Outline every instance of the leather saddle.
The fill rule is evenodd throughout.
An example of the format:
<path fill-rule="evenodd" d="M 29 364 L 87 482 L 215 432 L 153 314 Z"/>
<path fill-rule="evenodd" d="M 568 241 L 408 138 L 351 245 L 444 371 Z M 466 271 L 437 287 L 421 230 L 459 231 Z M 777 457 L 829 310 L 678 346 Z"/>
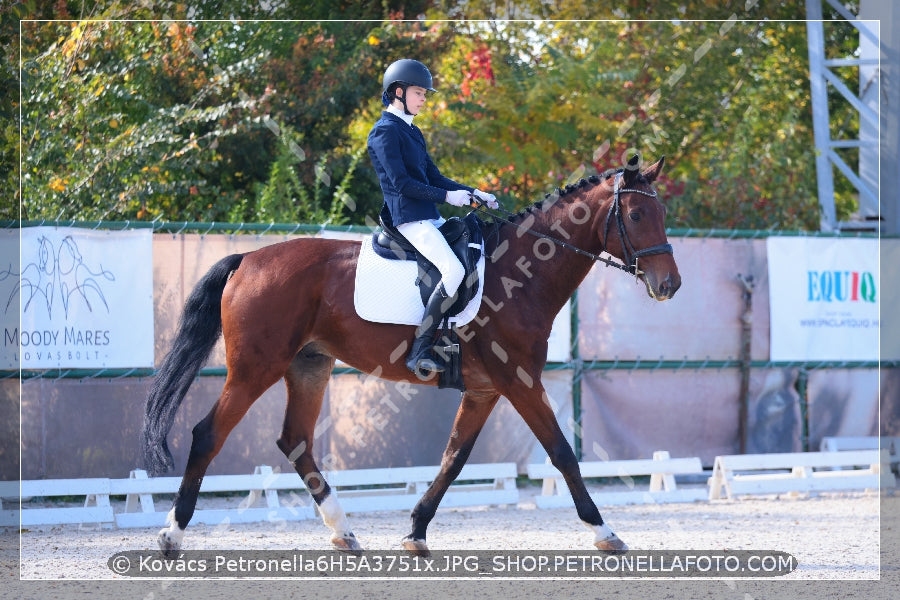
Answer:
<path fill-rule="evenodd" d="M 453 316 L 462 311 L 477 293 L 479 285 L 477 264 L 481 256 L 483 244 L 482 222 L 474 213 L 470 213 L 463 218 L 452 217 L 438 228 L 465 269 L 465 277 L 456 294 L 450 309 L 446 316 Z M 416 280 L 424 307 L 442 277 L 434 265 L 418 253 L 415 249 L 394 226 L 388 211 L 384 206 L 379 216 L 381 228 L 373 233 L 372 243 L 375 251 L 378 255 L 391 260 L 415 260 L 418 267 L 418 275 Z"/>

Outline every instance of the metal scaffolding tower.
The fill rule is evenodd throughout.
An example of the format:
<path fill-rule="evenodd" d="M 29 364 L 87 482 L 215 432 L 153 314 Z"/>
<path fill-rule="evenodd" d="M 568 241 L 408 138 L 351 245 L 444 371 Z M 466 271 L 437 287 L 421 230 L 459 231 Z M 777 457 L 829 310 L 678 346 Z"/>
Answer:
<path fill-rule="evenodd" d="M 846 20 L 828 22 L 848 23 L 857 29 L 860 35 L 859 49 L 854 57 L 827 58 L 822 0 L 806 0 L 810 83 L 816 157 L 818 197 L 821 208 L 821 230 L 826 231 L 849 230 L 879 230 L 879 95 L 880 83 L 879 54 L 880 22 L 876 20 L 862 20 L 834 0 L 824 0 L 835 12 Z M 829 85 L 859 113 L 859 130 L 856 138 L 833 139 L 828 104 Z M 835 170 L 856 188 L 859 209 L 850 221 L 839 222 L 836 215 L 834 189 Z M 859 93 L 851 91 L 831 69 L 859 69 Z M 837 151 L 846 148 L 858 148 L 858 164 L 849 166 Z"/>

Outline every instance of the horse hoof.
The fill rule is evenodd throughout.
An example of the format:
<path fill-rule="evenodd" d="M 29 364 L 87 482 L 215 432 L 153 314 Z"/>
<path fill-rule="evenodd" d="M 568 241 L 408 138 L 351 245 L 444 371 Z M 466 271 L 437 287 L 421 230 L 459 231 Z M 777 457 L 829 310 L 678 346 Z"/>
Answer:
<path fill-rule="evenodd" d="M 614 534 L 606 539 L 596 541 L 594 544 L 597 549 L 608 554 L 622 554 L 628 551 L 628 546 Z"/>
<path fill-rule="evenodd" d="M 168 534 L 165 530 L 159 534 L 157 541 L 161 552 L 165 558 L 170 559 L 177 558 L 180 548 L 180 543 L 174 541 Z"/>
<path fill-rule="evenodd" d="M 431 554 L 424 539 L 405 538 L 402 542 L 403 549 L 416 556 L 426 557 L 430 557 Z"/>
<path fill-rule="evenodd" d="M 356 556 L 360 556 L 363 554 L 363 550 L 355 537 L 352 533 L 342 537 L 336 537 L 331 540 L 334 549 L 344 552 L 352 554 Z"/>

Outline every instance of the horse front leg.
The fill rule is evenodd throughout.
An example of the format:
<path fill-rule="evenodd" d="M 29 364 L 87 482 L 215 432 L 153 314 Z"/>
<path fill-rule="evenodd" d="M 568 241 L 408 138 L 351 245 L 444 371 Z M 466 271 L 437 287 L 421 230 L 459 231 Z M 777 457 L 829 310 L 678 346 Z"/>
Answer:
<path fill-rule="evenodd" d="M 430 556 L 426 541 L 426 531 L 446 491 L 459 474 L 467 460 L 479 433 L 499 398 L 499 394 L 495 392 L 481 393 L 464 392 L 441 463 L 439 473 L 416 505 L 411 515 L 412 531 L 402 540 L 402 547 L 413 554 L 421 556 Z"/>
<path fill-rule="evenodd" d="M 614 554 L 626 552 L 628 547 L 606 524 L 585 486 L 575 454 L 560 428 L 545 391 L 540 384 L 533 387 L 520 386 L 508 396 L 514 407 L 523 418 L 549 456 L 552 464 L 560 471 L 571 493 L 579 519 L 595 534 L 594 547 L 605 552 Z"/>

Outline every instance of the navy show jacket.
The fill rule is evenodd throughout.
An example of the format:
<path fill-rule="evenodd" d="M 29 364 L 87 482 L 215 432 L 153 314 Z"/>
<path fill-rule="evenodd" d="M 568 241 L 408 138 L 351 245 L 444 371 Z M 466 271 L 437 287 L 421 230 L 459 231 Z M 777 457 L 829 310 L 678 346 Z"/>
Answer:
<path fill-rule="evenodd" d="M 409 125 L 398 116 L 385 111 L 369 133 L 367 145 L 368 152 L 382 189 L 385 203 L 395 226 L 408 222 L 440 218 L 437 206 L 445 202 L 447 191 L 464 189 L 471 191 L 475 189 L 454 181 L 442 175 L 428 154 L 424 138 L 420 130 L 414 125 Z"/>

